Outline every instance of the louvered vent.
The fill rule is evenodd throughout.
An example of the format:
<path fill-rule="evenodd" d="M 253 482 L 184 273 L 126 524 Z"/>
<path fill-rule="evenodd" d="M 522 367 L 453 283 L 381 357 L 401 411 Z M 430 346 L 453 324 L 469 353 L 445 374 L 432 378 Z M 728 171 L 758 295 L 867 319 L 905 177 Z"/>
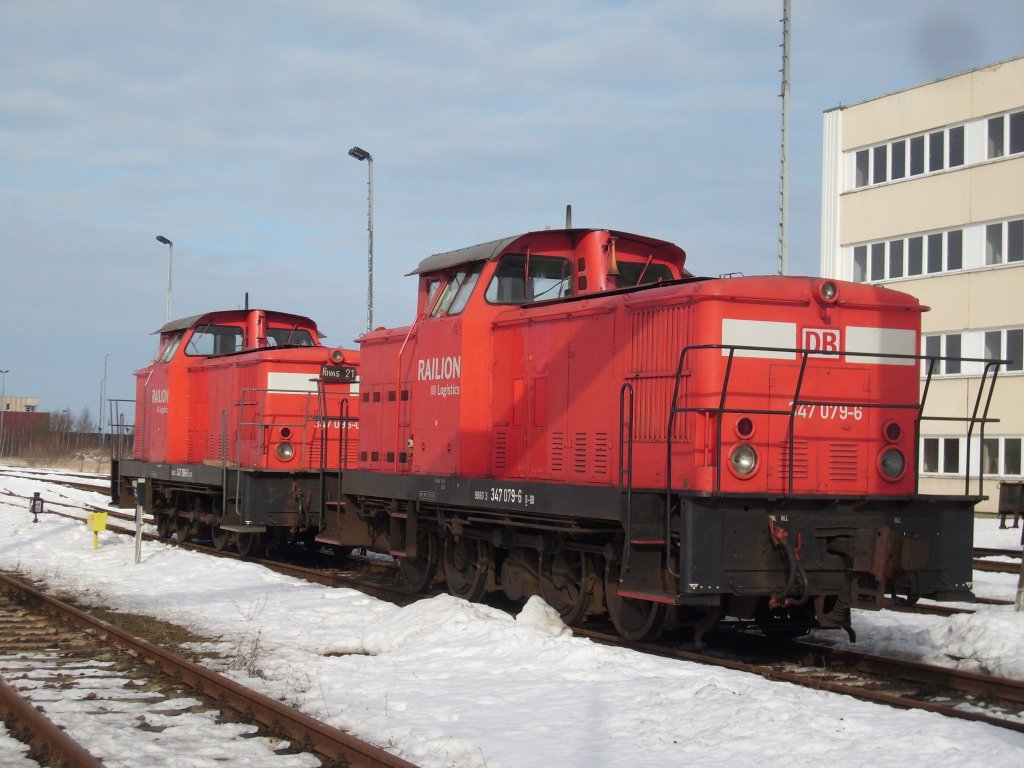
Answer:
<path fill-rule="evenodd" d="M 503 471 L 507 470 L 507 444 L 508 436 L 506 431 L 502 430 L 495 433 L 494 454 L 494 470 L 499 471 Z"/>
<path fill-rule="evenodd" d="M 593 459 L 594 463 L 593 467 L 595 474 L 603 477 L 608 475 L 609 469 L 609 460 L 610 442 L 608 433 L 599 432 L 594 435 L 594 454 Z"/>
<path fill-rule="evenodd" d="M 565 455 L 564 457 L 565 446 L 564 433 L 560 432 L 553 432 L 551 439 L 551 445 L 550 458 L 551 470 L 553 474 L 564 472 L 565 464 Z"/>
<path fill-rule="evenodd" d="M 806 440 L 798 440 L 793 442 L 793 479 L 798 480 L 806 480 L 808 476 L 809 462 L 809 446 Z M 778 447 L 780 478 L 784 481 L 788 481 L 790 468 L 790 455 L 788 442 L 784 441 Z"/>
<path fill-rule="evenodd" d="M 829 447 L 829 479 L 849 481 L 857 480 L 859 476 L 858 450 L 855 443 L 832 443 Z"/>
<path fill-rule="evenodd" d="M 578 474 L 585 474 L 587 471 L 587 459 L 588 437 L 587 433 L 576 433 L 574 443 L 573 471 Z"/>

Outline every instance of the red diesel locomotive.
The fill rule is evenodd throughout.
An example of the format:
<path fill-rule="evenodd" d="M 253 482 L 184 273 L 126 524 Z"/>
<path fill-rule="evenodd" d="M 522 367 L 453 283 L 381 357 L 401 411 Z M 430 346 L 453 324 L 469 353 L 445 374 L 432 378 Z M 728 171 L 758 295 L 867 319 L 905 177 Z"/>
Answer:
<path fill-rule="evenodd" d="M 277 541 L 311 541 L 323 526 L 325 487 L 331 481 L 337 486 L 339 470 L 354 460 L 357 447 L 357 380 L 358 352 L 322 346 L 316 324 L 310 318 L 278 312 L 250 309 L 207 313 L 166 323 L 159 331 L 159 348 L 154 362 L 137 372 L 134 454 L 130 457 L 116 457 L 112 464 L 112 494 L 123 505 L 133 504 L 133 486 L 144 480 L 143 507 L 157 518 L 160 533 L 186 540 L 195 535 L 209 537 L 220 550 L 233 542 L 244 555 Z"/>
<path fill-rule="evenodd" d="M 699 638 L 724 615 L 755 620 L 768 632 L 798 632 L 814 626 L 850 629 L 850 607 L 877 609 L 893 598 L 971 599 L 972 510 L 981 493 L 927 497 L 918 493 L 916 471 L 920 423 L 930 416 L 923 400 L 920 316 L 925 309 L 912 297 L 883 287 L 804 277 L 695 278 L 684 267 L 685 253 L 672 243 L 615 231 L 566 229 L 535 232 L 429 257 L 415 269 L 419 284 L 416 320 L 408 327 L 376 330 L 361 337 L 359 460 L 340 480 L 344 499 L 325 516 L 324 540 L 390 551 L 415 590 L 443 581 L 452 593 L 473 600 L 499 589 L 515 601 L 540 593 L 570 624 L 606 611 L 622 636 L 651 639 L 666 626 L 693 625 Z M 984 431 L 984 406 L 967 426 Z"/>

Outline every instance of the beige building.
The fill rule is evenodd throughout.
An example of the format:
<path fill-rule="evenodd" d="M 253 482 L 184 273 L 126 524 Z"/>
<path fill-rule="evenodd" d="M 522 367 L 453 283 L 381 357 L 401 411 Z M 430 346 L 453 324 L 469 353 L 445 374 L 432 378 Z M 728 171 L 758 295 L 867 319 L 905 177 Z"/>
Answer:
<path fill-rule="evenodd" d="M 0 410 L 11 412 L 35 412 L 38 408 L 38 399 L 34 397 L 30 397 L 6 396 L 0 398 Z"/>
<path fill-rule="evenodd" d="M 1001 421 L 987 426 L 983 442 L 976 433 L 968 445 L 957 423 L 923 421 L 920 454 L 921 491 L 931 493 L 961 493 L 969 456 L 972 476 L 985 469 L 985 494 L 991 497 L 978 510 L 995 511 L 1000 481 L 1021 481 L 1024 428 L 1024 192 L 1024 56 L 824 113 L 821 271 L 824 276 L 883 284 L 915 295 L 932 310 L 923 316 L 924 354 L 972 358 L 997 357 L 1013 361 L 999 375 L 990 415 Z M 982 364 L 941 361 L 935 371 L 928 397 L 927 413 L 969 414 L 981 380 Z"/>

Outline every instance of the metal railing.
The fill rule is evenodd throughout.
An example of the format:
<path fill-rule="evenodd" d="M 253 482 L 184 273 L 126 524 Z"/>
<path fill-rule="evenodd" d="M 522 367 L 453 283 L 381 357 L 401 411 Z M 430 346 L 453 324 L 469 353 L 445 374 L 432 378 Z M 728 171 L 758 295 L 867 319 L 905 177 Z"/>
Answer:
<path fill-rule="evenodd" d="M 795 420 L 800 407 L 839 407 L 881 410 L 898 409 L 918 411 L 915 421 L 914 469 L 918 468 L 920 427 L 921 421 L 942 421 L 967 423 L 968 452 L 965 473 L 965 494 L 969 494 L 971 474 L 970 453 L 971 438 L 977 427 L 983 441 L 985 424 L 995 422 L 988 415 L 999 367 L 1009 361 L 978 358 L 948 357 L 872 352 L 837 352 L 792 348 L 715 344 L 686 346 L 680 354 L 675 376 L 666 437 L 667 471 L 671 479 L 672 436 L 677 413 L 701 413 L 718 416 L 730 413 L 787 416 L 789 423 L 786 440 L 788 456 L 787 494 L 793 495 L 794 469 L 793 464 Z M 928 364 L 923 387 L 912 402 L 801 399 L 808 363 L 810 357 L 831 358 L 860 358 L 903 360 Z M 791 355 L 801 361 L 788 408 L 780 409 L 729 408 L 727 402 L 730 392 L 733 364 L 737 351 L 744 351 Z M 928 394 L 938 362 L 946 360 L 982 364 L 983 368 L 971 414 L 967 416 L 931 416 L 924 413 Z M 729 352 L 717 407 L 682 407 L 677 405 L 688 354 L 702 350 L 720 350 Z M 721 477 L 722 419 L 718 417 L 716 427 L 716 470 L 715 493 L 721 492 Z M 978 473 L 979 495 L 983 493 L 983 473 Z"/>
<path fill-rule="evenodd" d="M 961 422 L 967 424 L 967 448 L 964 495 L 970 495 L 971 475 L 971 439 L 976 428 L 983 445 L 985 425 L 998 420 L 987 418 L 1000 365 L 1008 364 L 1006 360 L 869 352 L 831 351 L 748 345 L 706 344 L 686 346 L 680 353 L 675 375 L 666 433 L 665 546 L 666 565 L 671 569 L 672 462 L 674 430 L 677 414 L 702 413 L 716 419 L 714 495 L 721 495 L 722 449 L 722 417 L 729 413 L 789 417 L 785 449 L 788 455 L 786 484 L 788 496 L 794 496 L 794 466 L 795 420 L 799 410 L 806 406 L 872 409 L 899 409 L 915 411 L 913 470 L 915 474 L 914 493 L 918 492 L 918 473 L 920 458 L 921 422 L 926 421 Z M 923 362 L 927 363 L 923 387 L 918 387 L 919 395 L 911 402 L 825 400 L 802 397 L 808 361 L 812 358 L 864 358 L 912 361 L 920 369 Z M 733 383 L 733 363 L 738 351 L 760 353 L 764 356 L 776 357 L 783 354 L 799 360 L 799 369 L 787 408 L 734 408 L 729 405 L 730 387 Z M 929 416 L 924 413 L 927 397 L 938 363 L 945 360 L 982 364 L 982 371 L 970 416 Z M 678 406 L 688 356 L 702 350 L 720 350 L 728 356 L 717 406 Z M 984 472 L 978 471 L 978 496 L 983 495 Z"/>

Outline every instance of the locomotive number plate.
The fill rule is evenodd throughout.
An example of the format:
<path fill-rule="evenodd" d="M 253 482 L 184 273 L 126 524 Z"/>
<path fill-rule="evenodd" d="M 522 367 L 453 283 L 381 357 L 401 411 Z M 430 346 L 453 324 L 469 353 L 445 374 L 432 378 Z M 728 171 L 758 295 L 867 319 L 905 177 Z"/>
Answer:
<path fill-rule="evenodd" d="M 510 487 L 491 487 L 484 490 L 474 490 L 474 500 L 496 504 L 509 505 L 523 507 L 533 507 L 536 503 L 536 498 L 534 494 L 524 491 L 520 488 Z"/>
<path fill-rule="evenodd" d="M 357 377 L 355 368 L 350 366 L 341 366 L 321 365 L 320 378 L 325 381 L 329 381 L 350 382 L 355 381 Z"/>

